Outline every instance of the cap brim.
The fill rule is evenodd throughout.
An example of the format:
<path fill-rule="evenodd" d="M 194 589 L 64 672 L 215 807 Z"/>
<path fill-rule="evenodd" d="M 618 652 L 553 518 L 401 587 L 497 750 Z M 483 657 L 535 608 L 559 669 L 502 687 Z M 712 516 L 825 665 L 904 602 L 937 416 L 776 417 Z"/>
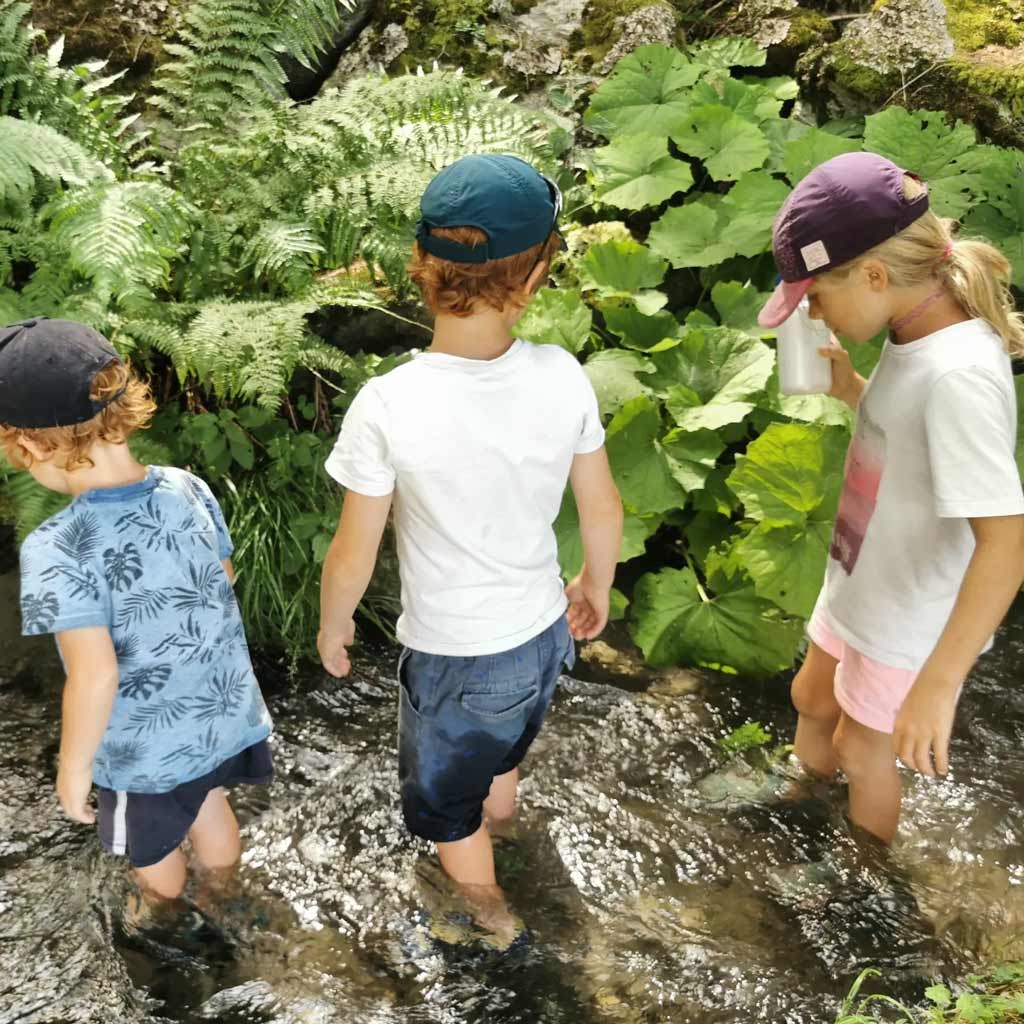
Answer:
<path fill-rule="evenodd" d="M 782 282 L 778 285 L 773 294 L 758 315 L 758 323 L 761 327 L 773 328 L 778 326 L 790 317 L 806 294 L 813 282 L 813 277 L 794 282 Z"/>

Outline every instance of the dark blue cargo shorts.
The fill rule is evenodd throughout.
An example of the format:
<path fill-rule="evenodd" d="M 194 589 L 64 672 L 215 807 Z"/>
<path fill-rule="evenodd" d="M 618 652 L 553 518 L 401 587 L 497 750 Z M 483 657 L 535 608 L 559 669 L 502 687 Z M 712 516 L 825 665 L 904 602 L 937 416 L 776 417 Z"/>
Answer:
<path fill-rule="evenodd" d="M 407 826 L 414 835 L 436 842 L 452 842 L 471 836 L 481 826 L 483 805 L 494 778 L 517 768 L 540 729 L 563 669 L 572 667 L 575 659 L 574 644 L 563 616 L 529 642 L 502 653 L 471 657 L 433 655 L 404 648 L 399 659 L 399 771 L 402 811 Z"/>

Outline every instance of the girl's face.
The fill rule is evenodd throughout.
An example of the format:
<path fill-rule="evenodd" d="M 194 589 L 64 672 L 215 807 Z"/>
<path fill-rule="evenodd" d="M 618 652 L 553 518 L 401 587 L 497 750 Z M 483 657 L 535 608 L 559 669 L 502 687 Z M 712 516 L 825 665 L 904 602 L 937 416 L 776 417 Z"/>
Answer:
<path fill-rule="evenodd" d="M 861 343 L 870 340 L 886 327 L 890 319 L 888 276 L 883 265 L 876 260 L 855 266 L 848 275 L 837 277 L 826 275 L 816 279 L 807 293 L 810 318 L 824 320 L 833 333 L 850 341 Z"/>

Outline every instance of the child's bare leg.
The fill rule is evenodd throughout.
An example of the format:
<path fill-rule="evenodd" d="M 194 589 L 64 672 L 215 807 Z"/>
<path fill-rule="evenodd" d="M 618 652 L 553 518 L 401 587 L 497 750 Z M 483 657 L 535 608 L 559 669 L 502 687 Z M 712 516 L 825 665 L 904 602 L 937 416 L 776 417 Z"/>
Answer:
<path fill-rule="evenodd" d="M 134 869 L 135 878 L 140 890 L 142 902 L 149 909 L 154 910 L 179 898 L 184 891 L 187 877 L 187 864 L 185 854 L 180 848 L 176 848 L 156 864 L 147 867 Z M 131 914 L 138 916 L 144 909 L 140 904 L 128 908 Z"/>
<path fill-rule="evenodd" d="M 482 824 L 477 831 L 470 836 L 458 841 L 437 844 L 438 853 L 443 867 L 450 877 L 461 885 L 476 886 L 493 886 L 497 889 L 492 846 L 487 828 Z"/>
<path fill-rule="evenodd" d="M 833 737 L 840 719 L 841 710 L 834 696 L 834 680 L 838 662 L 814 643 L 810 641 L 806 659 L 793 680 L 791 691 L 792 701 L 799 715 L 794 745 L 794 754 L 805 766 L 827 778 L 831 778 L 839 765 L 833 743 Z"/>
<path fill-rule="evenodd" d="M 218 788 L 209 792 L 189 833 L 196 865 L 198 869 L 196 900 L 200 905 L 206 905 L 209 899 L 221 896 L 235 877 L 241 852 L 241 846 L 238 825 L 224 789 Z"/>
<path fill-rule="evenodd" d="M 510 912 L 503 892 L 496 880 L 492 845 L 487 827 L 483 823 L 473 835 L 455 842 L 437 844 L 439 857 L 446 872 L 456 883 L 472 910 L 473 916 L 480 925 L 507 943 L 513 941 L 522 929 L 522 922 Z"/>
<path fill-rule="evenodd" d="M 501 835 L 515 815 L 519 776 L 518 767 L 510 771 L 495 777 L 492 782 L 488 796 L 483 805 L 484 821 L 489 833 Z"/>
<path fill-rule="evenodd" d="M 896 833 L 901 809 L 901 782 L 897 768 L 891 735 L 868 728 L 843 713 L 836 731 L 834 741 L 840 764 L 849 781 L 850 817 L 853 823 L 867 830 L 887 844 L 891 843 Z"/>

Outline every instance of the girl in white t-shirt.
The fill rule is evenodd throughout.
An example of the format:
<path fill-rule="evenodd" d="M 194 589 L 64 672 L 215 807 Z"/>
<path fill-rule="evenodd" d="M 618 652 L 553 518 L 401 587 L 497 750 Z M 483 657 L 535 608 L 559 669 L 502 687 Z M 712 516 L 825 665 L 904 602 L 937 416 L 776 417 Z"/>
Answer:
<path fill-rule="evenodd" d="M 808 656 L 793 682 L 792 697 L 799 714 L 794 753 L 810 769 L 830 778 L 840 766 L 849 781 L 850 819 L 887 843 L 896 835 L 902 787 L 896 761 L 928 775 L 947 773 L 951 729 L 959 691 L 976 658 L 986 648 L 1024 579 L 1024 499 L 1014 453 L 1018 418 L 1010 356 L 1024 354 L 1024 326 L 1007 290 L 1011 267 L 997 250 L 985 242 L 953 238 L 950 223 L 929 211 L 927 186 L 891 162 L 870 153 L 850 153 L 824 163 L 800 182 L 776 218 L 772 246 L 782 282 L 760 316 L 762 326 L 777 326 L 807 297 L 811 314 L 851 343 L 865 342 L 887 327 L 890 332 L 870 381 L 857 374 L 842 346 L 821 350 L 833 363 L 833 393 L 857 410 L 857 428 L 850 446 L 824 585 L 808 627 Z"/>

